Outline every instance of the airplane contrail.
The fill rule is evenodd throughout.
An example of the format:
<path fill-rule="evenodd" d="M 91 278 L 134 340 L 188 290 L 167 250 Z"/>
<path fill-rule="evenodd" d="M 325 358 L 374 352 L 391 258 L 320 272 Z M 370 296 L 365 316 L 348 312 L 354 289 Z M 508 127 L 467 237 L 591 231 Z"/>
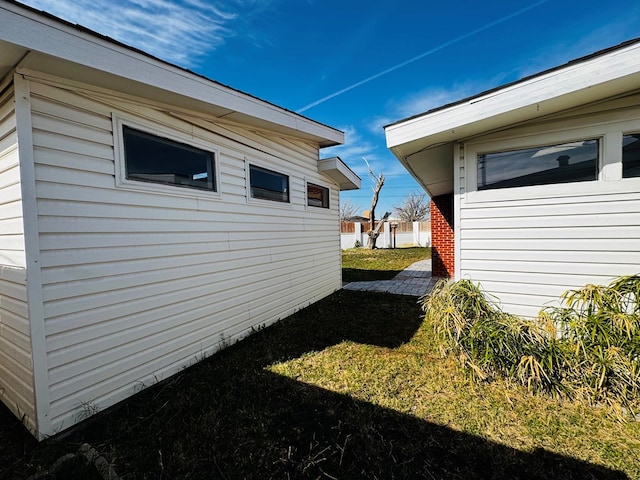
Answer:
<path fill-rule="evenodd" d="M 382 71 L 344 88 L 311 103 L 297 110 L 296 113 L 301 113 L 358 87 L 419 60 L 423 58 L 490 28 L 511 19 L 543 4 L 550 0 L 541 0 L 524 8 L 499 19 L 495 20 L 467 33 L 437 46 L 421 54 L 403 62 Z"/>

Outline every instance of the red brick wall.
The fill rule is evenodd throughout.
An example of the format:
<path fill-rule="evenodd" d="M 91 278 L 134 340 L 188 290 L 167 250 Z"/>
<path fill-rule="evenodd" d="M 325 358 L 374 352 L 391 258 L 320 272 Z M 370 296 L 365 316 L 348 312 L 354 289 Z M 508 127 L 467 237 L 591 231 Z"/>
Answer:
<path fill-rule="evenodd" d="M 431 211 L 432 255 L 432 276 L 450 277 L 454 277 L 454 241 L 453 194 L 447 194 L 432 198 L 430 203 Z"/>

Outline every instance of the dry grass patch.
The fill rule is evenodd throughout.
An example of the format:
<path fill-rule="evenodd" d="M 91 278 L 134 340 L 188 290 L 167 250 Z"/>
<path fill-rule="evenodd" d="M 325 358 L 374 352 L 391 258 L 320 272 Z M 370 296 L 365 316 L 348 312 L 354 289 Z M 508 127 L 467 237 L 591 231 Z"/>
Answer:
<path fill-rule="evenodd" d="M 623 471 L 631 478 L 640 478 L 640 422 L 620 424 L 608 409 L 591 407 L 581 403 L 533 395 L 521 386 L 501 382 L 477 383 L 462 371 L 456 361 L 450 357 L 442 358 L 433 340 L 433 331 L 424 323 L 409 342 L 396 348 L 388 348 L 344 342 L 319 352 L 311 353 L 299 358 L 270 365 L 269 371 L 318 387 L 342 394 L 461 432 L 484 438 L 520 451 L 533 452 L 542 449 L 546 451 Z"/>

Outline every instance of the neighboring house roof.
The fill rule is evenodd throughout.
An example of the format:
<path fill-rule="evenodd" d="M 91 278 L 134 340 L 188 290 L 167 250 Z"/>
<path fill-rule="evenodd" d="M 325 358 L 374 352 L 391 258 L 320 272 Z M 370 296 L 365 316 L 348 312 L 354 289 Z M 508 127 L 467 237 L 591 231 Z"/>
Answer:
<path fill-rule="evenodd" d="M 564 65 L 550 69 L 517 81 L 405 119 L 385 127 L 387 146 L 432 197 L 453 191 L 453 150 L 454 144 L 484 133 L 500 130 L 528 120 L 540 118 L 587 104 L 624 95 L 640 88 L 640 37 L 572 61 Z"/>
<path fill-rule="evenodd" d="M 270 103 L 161 60 L 141 51 L 82 27 L 10 0 L 4 0 L 0 5 L 0 81 L 15 68 L 19 73 L 57 76 L 129 94 L 135 97 L 183 107 L 186 111 L 197 112 L 206 118 L 240 123 L 305 139 L 324 147 L 342 144 L 345 136 L 342 132 Z"/>

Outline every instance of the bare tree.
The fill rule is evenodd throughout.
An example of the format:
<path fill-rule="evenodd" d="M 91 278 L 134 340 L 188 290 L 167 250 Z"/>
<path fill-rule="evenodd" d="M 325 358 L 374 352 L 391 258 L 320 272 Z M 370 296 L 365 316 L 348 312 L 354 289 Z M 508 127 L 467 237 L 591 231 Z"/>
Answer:
<path fill-rule="evenodd" d="M 395 210 L 402 221 L 410 222 L 417 221 L 421 221 L 429 217 L 430 211 L 430 206 L 427 194 L 413 191 L 407 194 L 402 205 L 394 207 Z"/>
<path fill-rule="evenodd" d="M 384 184 L 384 175 L 380 172 L 376 177 L 365 157 L 363 158 L 367 166 L 370 177 L 375 181 L 375 185 L 373 188 L 373 194 L 371 206 L 369 213 L 370 228 L 368 232 L 368 248 L 375 249 L 377 240 L 380 233 L 380 229 L 383 223 L 390 214 L 390 212 L 385 213 L 380 222 L 376 226 L 375 215 L 375 209 L 377 205 L 380 191 Z"/>
<path fill-rule="evenodd" d="M 346 199 L 340 203 L 340 221 L 343 222 L 350 221 L 351 218 L 360 214 L 361 210 L 360 206 L 353 203 L 348 199 Z"/>

